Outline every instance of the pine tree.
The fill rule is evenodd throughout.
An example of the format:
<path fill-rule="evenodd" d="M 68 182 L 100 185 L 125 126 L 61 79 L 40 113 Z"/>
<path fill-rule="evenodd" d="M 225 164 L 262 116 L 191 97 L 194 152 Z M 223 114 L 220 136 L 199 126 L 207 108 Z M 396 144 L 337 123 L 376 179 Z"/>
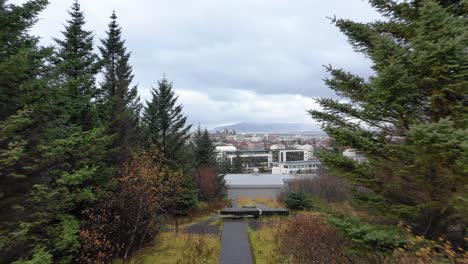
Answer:
<path fill-rule="evenodd" d="M 198 168 L 204 166 L 212 166 L 216 165 L 216 156 L 215 147 L 206 128 L 202 130 L 199 126 L 194 134 L 193 145 L 193 149 L 195 161 L 195 166 Z"/>
<path fill-rule="evenodd" d="M 207 128 L 202 130 L 199 126 L 193 136 L 193 143 L 192 148 L 193 148 L 195 168 L 197 168 L 196 175 L 199 192 L 199 200 L 209 200 L 213 198 L 218 198 L 223 196 L 225 187 L 224 175 L 219 175 L 216 160 L 215 146 L 210 138 Z"/>
<path fill-rule="evenodd" d="M 67 108 L 65 113 L 70 122 L 82 127 L 86 130 L 96 127 L 97 117 L 96 108 L 92 101 L 97 95 L 97 89 L 95 83 L 95 76 L 100 72 L 100 66 L 98 57 L 93 50 L 93 36 L 91 31 L 87 31 L 83 28 L 85 24 L 84 15 L 80 8 L 79 2 L 75 1 L 69 13 L 71 17 L 63 32 L 64 39 L 54 39 L 58 46 L 58 50 L 55 63 L 57 67 L 57 72 L 59 76 L 59 80 L 63 88 L 62 92 L 66 101 L 62 104 Z M 74 98 L 70 102 L 68 98 Z"/>
<path fill-rule="evenodd" d="M 49 110 L 47 100 L 49 79 L 47 75 L 48 69 L 45 62 L 51 54 L 51 50 L 38 47 L 38 39 L 30 35 L 27 31 L 36 23 L 38 14 L 46 7 L 48 1 L 44 0 L 30 1 L 22 5 L 7 4 L 5 0 L 0 0 L 0 198 L 0 253 L 0 263 L 11 263 L 18 260 L 29 258 L 33 255 L 40 256 L 44 263 L 50 256 L 30 233 L 30 226 L 27 218 L 34 212 L 27 209 L 27 199 L 34 185 L 42 180 L 36 161 L 40 155 L 39 145 L 48 122 L 47 114 Z"/>
<path fill-rule="evenodd" d="M 187 210 L 194 207 L 198 204 L 197 195 L 197 191 L 193 175 L 193 163 L 190 149 L 188 144 L 190 125 L 186 126 L 186 122 L 187 118 L 182 114 L 182 106 L 176 104 L 178 97 L 174 95 L 172 84 L 164 77 L 158 84 L 158 88 L 152 88 L 152 100 L 146 102 L 146 107 L 144 108 L 142 121 L 145 127 L 146 138 L 150 146 L 163 156 L 164 161 L 164 165 L 175 171 L 181 171 L 185 179 L 183 186 L 183 190 L 173 199 L 173 207 L 168 210 L 171 215 L 175 217 L 177 224 L 177 219 L 185 214 Z"/>
<path fill-rule="evenodd" d="M 49 122 L 38 147 L 41 156 L 36 159 L 36 168 L 41 181 L 34 184 L 31 192 L 26 201 L 25 210 L 32 212 L 23 220 L 28 228 L 28 236 L 39 249 L 44 249 L 54 262 L 67 263 L 72 262 L 80 246 L 78 235 L 82 216 L 81 211 L 88 206 L 103 198 L 115 186 L 115 181 L 112 177 L 116 170 L 115 166 L 108 166 L 107 162 L 109 145 L 111 137 L 104 134 L 103 128 L 99 126 L 94 99 L 96 94 L 95 81 L 95 75 L 99 69 L 96 56 L 93 52 L 93 45 L 91 32 L 83 30 L 84 18 L 76 1 L 70 13 L 71 18 L 65 28 L 64 35 L 64 40 L 56 40 L 58 44 L 58 52 L 54 55 L 53 74 L 46 105 L 49 109 L 49 113 L 41 117 L 47 117 Z"/>
<path fill-rule="evenodd" d="M 312 117 L 321 122 L 324 130 L 328 133 L 337 152 L 333 153 L 322 153 L 325 164 L 336 173 L 348 179 L 357 185 L 366 187 L 373 192 L 357 193 L 356 198 L 372 203 L 382 213 L 401 217 L 411 224 L 415 232 L 434 238 L 445 232 L 451 224 L 466 226 L 467 204 L 468 187 L 467 166 L 467 131 L 466 92 L 468 85 L 468 55 L 467 51 L 468 29 L 466 20 L 462 14 L 466 14 L 466 1 L 436 1 L 432 0 L 400 2 L 396 1 L 376 0 L 370 2 L 387 20 L 364 24 L 342 19 L 332 20 L 349 39 L 355 50 L 363 53 L 372 60 L 375 75 L 367 80 L 344 70 L 326 67 L 331 75 L 325 82 L 342 99 L 328 99 L 324 98 L 317 100 L 324 110 L 310 111 Z M 349 147 L 362 150 L 368 158 L 368 162 L 357 163 L 342 156 L 339 151 Z"/>
<path fill-rule="evenodd" d="M 177 104 L 178 97 L 175 95 L 171 83 L 164 77 L 158 84 L 158 88 L 152 88 L 152 97 L 151 101 L 147 101 L 142 120 L 145 126 L 148 143 L 157 149 L 165 158 L 167 165 L 173 169 L 181 169 L 186 172 L 192 164 L 187 164 L 186 160 L 188 149 L 189 132 L 191 125 L 186 125 L 187 117 L 183 116 L 182 111 L 182 106 Z"/>
<path fill-rule="evenodd" d="M 243 165 L 242 158 L 240 156 L 240 152 L 238 151 L 236 151 L 236 156 L 233 160 L 232 165 L 232 172 L 235 173 L 242 173 L 243 171 Z"/>
<path fill-rule="evenodd" d="M 313 204 L 309 197 L 308 198 L 306 194 L 304 191 L 300 190 L 295 190 L 297 191 L 293 191 L 289 192 L 285 198 L 285 202 L 288 208 L 294 210 L 305 210 L 313 208 Z"/>
<path fill-rule="evenodd" d="M 126 50 L 124 41 L 121 36 L 121 29 L 117 23 L 117 15 L 113 12 L 107 33 L 107 39 L 101 40 L 102 46 L 99 48 L 102 55 L 102 64 L 104 68 L 104 79 L 101 85 L 101 90 L 99 95 L 100 107 L 99 114 L 100 118 L 107 128 L 107 133 L 114 136 L 112 147 L 116 157 L 111 157 L 112 162 L 116 162 L 121 165 L 130 155 L 130 150 L 138 145 L 140 132 L 139 121 L 139 113 L 141 108 L 136 86 L 131 87 L 131 83 L 133 79 L 132 68 L 129 64 L 130 53 Z"/>
<path fill-rule="evenodd" d="M 222 174 L 227 174 L 232 173 L 232 166 L 229 160 L 225 158 L 220 158 L 222 159 L 218 160 L 218 171 Z"/>

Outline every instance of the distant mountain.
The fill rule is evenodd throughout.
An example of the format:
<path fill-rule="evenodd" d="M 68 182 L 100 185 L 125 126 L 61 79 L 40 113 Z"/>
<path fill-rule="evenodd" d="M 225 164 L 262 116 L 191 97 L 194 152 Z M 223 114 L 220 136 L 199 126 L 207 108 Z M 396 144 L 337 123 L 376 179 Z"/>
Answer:
<path fill-rule="evenodd" d="M 226 128 L 229 130 L 233 129 L 239 133 L 301 133 L 316 133 L 323 134 L 318 125 L 311 124 L 293 123 L 258 123 L 246 122 L 242 122 L 236 124 L 224 126 L 220 126 L 215 128 L 210 131 L 214 132 L 218 131 L 222 132 Z"/>

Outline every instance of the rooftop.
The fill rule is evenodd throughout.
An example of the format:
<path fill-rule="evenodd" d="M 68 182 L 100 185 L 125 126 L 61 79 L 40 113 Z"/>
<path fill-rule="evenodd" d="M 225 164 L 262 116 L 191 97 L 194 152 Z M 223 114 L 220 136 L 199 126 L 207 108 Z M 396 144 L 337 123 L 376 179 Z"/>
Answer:
<path fill-rule="evenodd" d="M 252 186 L 275 187 L 281 187 L 284 185 L 283 178 L 284 175 L 280 174 L 226 174 L 224 178 L 226 181 L 226 185 L 231 186 L 237 186 L 241 187 Z"/>
<path fill-rule="evenodd" d="M 294 164 L 314 164 L 321 163 L 320 160 L 303 160 L 301 161 L 293 161 L 277 162 L 272 162 L 275 164 L 287 164 L 285 165 Z"/>
<path fill-rule="evenodd" d="M 224 178 L 226 181 L 226 185 L 232 187 L 283 187 L 285 182 L 295 179 L 300 179 L 308 176 L 305 175 L 287 174 L 226 174 Z"/>

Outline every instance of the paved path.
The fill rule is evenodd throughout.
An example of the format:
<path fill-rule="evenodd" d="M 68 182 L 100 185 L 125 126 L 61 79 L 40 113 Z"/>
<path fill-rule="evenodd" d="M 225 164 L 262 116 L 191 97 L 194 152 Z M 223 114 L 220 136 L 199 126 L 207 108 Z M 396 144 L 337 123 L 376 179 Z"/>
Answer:
<path fill-rule="evenodd" d="M 247 231 L 247 223 L 243 220 L 224 220 L 224 223 L 221 241 L 221 259 L 220 264 L 253 264 L 253 257 L 251 251 L 249 239 Z"/>

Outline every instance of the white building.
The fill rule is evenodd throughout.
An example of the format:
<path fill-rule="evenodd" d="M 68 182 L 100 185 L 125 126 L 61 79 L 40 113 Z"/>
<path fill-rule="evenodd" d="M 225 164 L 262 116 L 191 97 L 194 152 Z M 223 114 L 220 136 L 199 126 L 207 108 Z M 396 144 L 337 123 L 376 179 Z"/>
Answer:
<path fill-rule="evenodd" d="M 234 159 L 239 155 L 245 168 L 268 168 L 272 162 L 272 154 L 270 151 L 258 150 L 248 150 L 250 151 L 242 150 L 244 151 L 239 151 L 239 153 L 235 152 L 226 152 L 226 157 L 228 161 L 232 164 L 234 164 Z"/>
<path fill-rule="evenodd" d="M 316 174 L 322 163 L 318 160 L 305 160 L 303 161 L 294 161 L 274 162 L 273 165 L 272 170 L 272 174 L 288 174 L 301 172 L 304 173 L 309 173 Z"/>
<path fill-rule="evenodd" d="M 314 158 L 314 149 L 312 145 L 307 144 L 299 146 L 295 149 L 308 151 L 308 155 L 307 155 L 309 160 L 310 160 Z"/>
<path fill-rule="evenodd" d="M 309 150 L 291 149 L 284 149 L 280 150 L 272 151 L 273 158 L 273 162 L 277 162 L 296 161 L 300 161 L 309 160 L 313 158 Z"/>
<path fill-rule="evenodd" d="M 343 151 L 342 155 L 360 163 L 363 162 L 367 161 L 366 157 L 363 154 L 363 153 L 355 149 L 347 149 Z"/>
<path fill-rule="evenodd" d="M 237 148 L 235 146 L 231 145 L 228 145 L 224 146 L 216 146 L 215 150 L 217 154 L 217 159 L 219 160 L 226 157 L 226 153 L 229 152 L 236 152 L 237 150 Z"/>
<path fill-rule="evenodd" d="M 285 149 L 285 145 L 280 143 L 276 144 L 274 144 L 270 146 L 270 150 L 283 150 Z"/>

